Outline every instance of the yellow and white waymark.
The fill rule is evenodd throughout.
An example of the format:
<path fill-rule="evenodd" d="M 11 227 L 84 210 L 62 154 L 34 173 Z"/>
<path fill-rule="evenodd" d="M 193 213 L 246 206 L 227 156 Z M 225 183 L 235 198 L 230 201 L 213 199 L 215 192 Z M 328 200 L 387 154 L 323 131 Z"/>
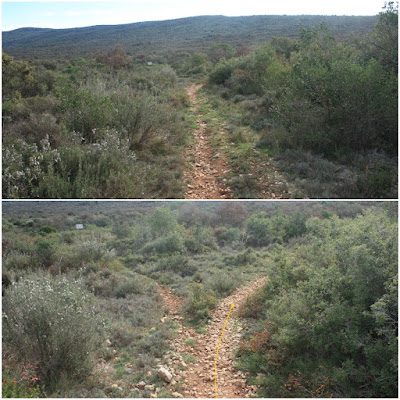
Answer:
<path fill-rule="evenodd" d="M 217 361 L 218 353 L 219 349 L 223 334 L 229 318 L 231 312 L 234 306 L 234 303 L 232 303 L 232 304 L 225 323 L 219 340 L 216 354 L 215 361 L 215 390 L 216 398 L 218 398 L 217 385 Z"/>

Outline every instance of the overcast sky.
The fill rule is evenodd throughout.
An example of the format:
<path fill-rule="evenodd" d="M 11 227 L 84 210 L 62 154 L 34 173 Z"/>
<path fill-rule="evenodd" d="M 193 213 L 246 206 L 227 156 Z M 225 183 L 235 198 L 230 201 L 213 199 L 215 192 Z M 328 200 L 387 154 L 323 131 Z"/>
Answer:
<path fill-rule="evenodd" d="M 300 14 L 317 15 L 376 15 L 381 11 L 385 1 L 373 0 L 337 0 L 333 1 L 323 0 L 318 1 L 312 0 L 223 0 L 143 0 L 121 1 L 75 1 L 71 0 L 67 2 L 47 1 L 2 1 L 2 30 L 10 30 L 23 27 L 65 28 L 98 25 L 108 25 L 147 21 L 172 19 L 202 15 L 223 15 L 230 16 L 253 15 L 296 15 Z"/>

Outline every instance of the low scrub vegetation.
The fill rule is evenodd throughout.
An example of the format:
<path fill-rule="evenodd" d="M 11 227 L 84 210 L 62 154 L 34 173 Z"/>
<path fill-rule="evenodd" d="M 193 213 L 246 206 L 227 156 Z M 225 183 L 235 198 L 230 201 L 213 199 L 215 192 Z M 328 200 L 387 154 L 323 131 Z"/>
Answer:
<path fill-rule="evenodd" d="M 303 24 L 292 37 L 272 37 L 267 24 L 261 29 L 267 35 L 261 40 L 259 32 L 243 42 L 211 43 L 209 37 L 190 50 L 180 51 L 169 43 L 175 50 L 166 55 L 156 51 L 156 46 L 145 55 L 126 51 L 133 41 L 105 49 L 98 43 L 98 51 L 79 57 L 66 50 L 59 58 L 22 61 L 3 53 L 3 198 L 183 198 L 186 187 L 183 178 L 185 147 L 190 140 L 194 123 L 184 87 L 196 81 L 209 82 L 202 90 L 204 103 L 200 108 L 216 148 L 224 142 L 232 145 L 226 154 L 231 168 L 226 181 L 234 198 L 265 198 L 259 182 L 264 180 L 272 193 L 275 182 L 263 169 L 264 163 L 270 163 L 285 176 L 275 184 L 283 185 L 277 192 L 297 198 L 397 198 L 398 88 L 397 49 L 398 11 L 393 1 L 376 17 L 323 17 L 327 24 L 316 25 L 319 17 L 302 16 Z M 217 28 L 231 30 L 231 21 L 225 17 L 199 17 L 192 20 L 198 28 L 209 29 L 212 20 L 218 21 Z M 285 29 L 294 29 L 294 18 L 274 16 L 264 19 L 285 22 Z M 264 17 L 241 17 L 239 30 L 248 31 L 245 20 L 260 24 Z M 358 28 L 352 36 L 348 34 L 351 19 Z M 151 67 L 145 60 L 155 51 Z M 136 44 L 148 49 L 148 39 Z M 147 26 L 146 34 L 152 37 L 153 33 Z M 145 28 L 131 26 L 132 30 Z"/>
<path fill-rule="evenodd" d="M 180 179 L 183 166 L 182 147 L 187 139 L 187 130 L 183 121 L 187 100 L 177 85 L 177 74 L 167 65 L 154 66 L 151 70 L 141 67 L 133 69 L 132 62 L 119 64 L 122 49 L 118 48 L 97 62 L 89 59 L 80 59 L 67 66 L 60 65 L 55 69 L 46 69 L 45 65 L 30 66 L 27 62 L 17 61 L 3 53 L 3 164 L 3 198 L 126 198 L 181 197 L 183 188 Z M 116 63 L 108 62 L 109 57 Z"/>
<path fill-rule="evenodd" d="M 280 167 L 297 189 L 295 197 L 330 198 L 397 198 L 398 89 L 397 54 L 398 9 L 392 3 L 388 3 L 385 12 L 381 12 L 373 32 L 362 40 L 337 41 L 324 24 L 313 28 L 300 27 L 300 39 L 277 38 L 247 54 L 239 57 L 226 57 L 215 63 L 208 77 L 210 86 L 206 92 L 209 97 L 213 92 L 217 99 L 214 104 L 221 115 L 229 121 L 229 138 L 237 145 L 251 143 L 257 151 L 274 155 Z M 245 198 L 250 179 L 239 184 L 244 188 L 239 189 Z M 235 169 L 245 172 L 245 165 L 237 165 Z M 249 151 L 248 146 L 243 146 L 245 153 Z"/>
<path fill-rule="evenodd" d="M 352 220 L 341 220 L 334 216 L 323 221 L 312 218 L 307 221 L 307 241 L 298 243 L 289 249 L 276 248 L 268 262 L 268 283 L 241 310 L 242 316 L 249 318 L 251 329 L 246 335 L 239 352 L 241 367 L 251 373 L 253 380 L 260 388 L 259 394 L 265 397 L 392 397 L 397 391 L 397 286 L 397 227 L 386 215 L 374 210 Z"/>
<path fill-rule="evenodd" d="M 3 203 L 3 396 L 90 397 L 146 397 L 146 390 L 131 391 L 135 384 L 144 379 L 162 390 L 162 381 L 157 377 L 156 368 L 169 349 L 168 339 L 172 338 L 177 327 L 172 319 L 162 318 L 166 311 L 156 284 L 166 286 L 181 298 L 183 322 L 203 332 L 219 300 L 229 295 L 239 286 L 260 276 L 268 276 L 267 284 L 242 306 L 240 313 L 246 324 L 238 356 L 239 366 L 249 373 L 250 382 L 258 385 L 260 395 L 266 397 L 305 397 L 313 395 L 343 397 L 393 397 L 397 389 L 397 208 L 395 203 L 277 203 L 244 202 L 169 203 L 165 205 L 156 202 L 44 203 L 33 204 L 12 201 Z M 75 225 L 83 221 L 84 229 L 76 230 Z"/>

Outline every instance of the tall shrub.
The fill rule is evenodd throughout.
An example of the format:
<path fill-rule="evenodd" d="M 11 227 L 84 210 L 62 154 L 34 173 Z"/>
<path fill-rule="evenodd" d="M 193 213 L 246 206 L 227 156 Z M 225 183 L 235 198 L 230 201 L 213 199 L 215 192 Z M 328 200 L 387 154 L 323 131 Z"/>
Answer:
<path fill-rule="evenodd" d="M 79 380 L 90 372 L 94 366 L 93 359 L 93 354 L 99 342 L 99 329 L 101 322 L 93 305 L 94 297 L 85 288 L 82 281 L 69 278 L 65 276 L 53 278 L 43 273 L 38 273 L 26 277 L 15 283 L 8 289 L 3 300 L 3 343 L 21 360 L 36 366 L 41 383 L 47 387 L 54 388 L 62 377 L 72 380 Z"/>

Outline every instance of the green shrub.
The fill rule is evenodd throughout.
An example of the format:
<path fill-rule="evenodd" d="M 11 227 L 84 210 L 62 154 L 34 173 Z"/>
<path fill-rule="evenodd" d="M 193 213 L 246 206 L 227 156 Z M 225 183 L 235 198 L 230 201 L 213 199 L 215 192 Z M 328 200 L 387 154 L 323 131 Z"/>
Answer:
<path fill-rule="evenodd" d="M 109 217 L 101 217 L 97 219 L 96 218 L 95 222 L 94 222 L 97 227 L 105 227 L 111 224 L 111 221 Z"/>
<path fill-rule="evenodd" d="M 242 280 L 239 274 L 228 273 L 224 272 L 220 272 L 212 277 L 209 283 L 213 291 L 217 296 L 222 298 L 227 296 L 231 294 L 238 286 L 240 286 Z"/>
<path fill-rule="evenodd" d="M 38 379 L 35 372 L 32 371 L 29 367 L 29 365 L 22 365 L 19 371 L 14 371 L 7 367 L 3 366 L 2 377 L 2 398 L 37 398 L 41 397 L 40 389 L 36 386 L 38 382 Z"/>
<path fill-rule="evenodd" d="M 222 246 L 230 244 L 231 245 L 236 244 L 234 243 L 239 243 L 245 240 L 245 235 L 239 228 L 231 227 L 227 228 L 223 227 L 217 229 L 215 233 L 217 237 L 218 243 L 218 244 Z"/>
<path fill-rule="evenodd" d="M 92 262 L 97 262 L 101 260 L 105 260 L 113 258 L 116 253 L 112 250 L 108 250 L 103 242 L 102 244 L 101 241 L 96 239 L 91 239 L 93 240 L 88 240 L 82 243 L 75 249 L 75 253 L 73 257 L 76 261 L 80 265 Z"/>
<path fill-rule="evenodd" d="M 61 143 L 65 134 L 62 126 L 57 123 L 57 119 L 53 115 L 46 113 L 40 115 L 34 114 L 30 114 L 28 120 L 23 120 L 15 123 L 7 127 L 7 128 L 12 135 L 26 141 L 27 143 L 40 145 L 41 142 L 48 139 L 53 146 Z M 4 132 L 7 137 L 9 132 Z"/>
<path fill-rule="evenodd" d="M 197 267 L 190 262 L 188 257 L 181 255 L 175 255 L 165 258 L 159 260 L 157 270 L 165 272 L 168 271 L 178 274 L 183 277 L 190 276 L 194 275 L 197 271 Z"/>
<path fill-rule="evenodd" d="M 40 228 L 39 232 L 46 234 L 54 233 L 57 232 L 57 229 L 53 227 L 46 225 Z"/>
<path fill-rule="evenodd" d="M 184 243 L 182 237 L 176 231 L 164 237 L 157 238 L 144 246 L 141 251 L 145 254 L 149 254 L 153 253 L 160 254 L 167 254 L 180 253 L 184 252 Z"/>
<path fill-rule="evenodd" d="M 263 245 L 266 246 L 273 242 L 274 235 L 272 223 L 270 218 L 266 218 L 261 214 L 252 214 L 246 223 L 246 229 L 248 236 L 248 243 L 259 246 Z"/>
<path fill-rule="evenodd" d="M 36 365 L 39 378 L 44 385 L 54 387 L 63 376 L 78 382 L 91 371 L 94 366 L 92 356 L 99 342 L 99 331 L 102 325 L 93 306 L 94 298 L 85 288 L 81 280 L 75 280 L 65 277 L 52 278 L 42 273 L 37 273 L 21 279 L 7 290 L 3 302 L 3 335 L 4 345 L 8 348 L 21 360 Z"/>
<path fill-rule="evenodd" d="M 53 262 L 55 261 L 56 251 L 56 244 L 54 241 L 50 240 L 42 239 L 36 243 L 36 257 L 38 261 L 39 265 L 40 265 L 46 268 L 50 267 Z"/>
<path fill-rule="evenodd" d="M 386 72 L 378 62 L 372 59 L 362 62 L 360 52 L 348 45 L 335 41 L 325 26 L 321 26 L 315 29 L 301 30 L 302 38 L 300 48 L 289 83 L 289 87 L 275 104 L 273 110 L 275 117 L 282 123 L 293 139 L 294 145 L 320 152 L 331 156 L 339 149 L 365 150 L 375 148 L 382 149 L 392 154 L 397 145 L 397 76 Z"/>
<path fill-rule="evenodd" d="M 131 231 L 131 227 L 127 224 L 122 223 L 118 223 L 113 226 L 113 232 L 117 237 L 119 239 L 127 238 L 130 235 Z"/>
<path fill-rule="evenodd" d="M 197 283 L 189 283 L 190 296 L 184 307 L 186 313 L 188 317 L 193 323 L 198 324 L 204 323 L 210 316 L 211 310 L 217 305 L 217 301 L 211 289 L 205 288 L 203 284 Z"/>
<path fill-rule="evenodd" d="M 241 364 L 256 377 L 260 372 L 271 378 L 262 382 L 259 394 L 265 397 L 273 395 L 303 397 L 310 391 L 319 396 L 364 397 L 391 397 L 397 393 L 397 346 L 398 291 L 397 276 L 397 220 L 391 218 L 384 209 L 372 209 L 353 219 L 339 219 L 336 215 L 328 219 L 310 218 L 307 222 L 307 227 L 312 236 L 292 247 L 277 249 L 268 266 L 268 281 L 264 288 L 248 302 L 242 315 L 255 319 L 242 344 Z"/>
<path fill-rule="evenodd" d="M 230 78 L 232 74 L 235 69 L 235 65 L 231 62 L 229 61 L 223 60 L 215 66 L 214 70 L 210 73 L 209 78 L 209 82 L 213 84 L 217 84 L 218 85 L 223 84 Z"/>
<path fill-rule="evenodd" d="M 117 298 L 125 298 L 130 295 L 133 294 L 138 294 L 143 292 L 143 290 L 142 283 L 132 277 L 131 276 L 129 280 L 125 277 L 123 282 L 119 283 L 115 289 L 114 290 L 112 295 L 116 297 Z"/>
<path fill-rule="evenodd" d="M 176 231 L 178 228 L 178 224 L 177 219 L 178 213 L 168 208 L 164 207 L 158 207 L 154 212 L 149 218 L 149 224 L 152 233 L 154 237 L 158 237 L 167 235 L 169 233 Z"/>
<path fill-rule="evenodd" d="M 168 338 L 168 334 L 166 330 L 157 330 L 150 334 L 143 337 L 140 341 L 137 346 L 140 353 L 144 353 L 158 358 L 162 357 L 162 356 L 169 347 L 168 342 L 165 340 Z"/>

